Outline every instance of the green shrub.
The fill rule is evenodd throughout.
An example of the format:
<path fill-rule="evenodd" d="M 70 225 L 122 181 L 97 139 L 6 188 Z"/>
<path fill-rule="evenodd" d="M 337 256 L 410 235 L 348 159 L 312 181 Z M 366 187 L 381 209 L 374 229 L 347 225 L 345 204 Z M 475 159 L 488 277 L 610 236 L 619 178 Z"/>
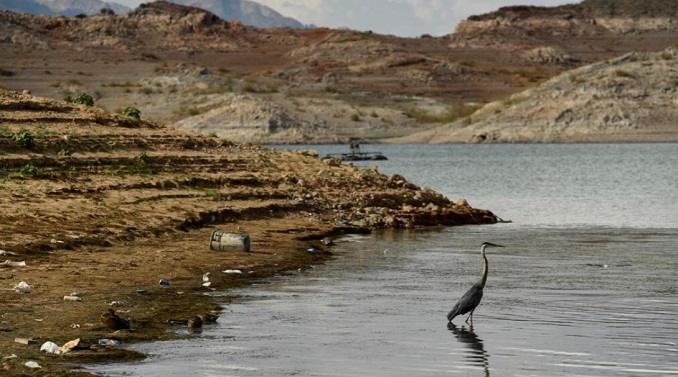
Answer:
<path fill-rule="evenodd" d="M 141 112 L 135 107 L 131 107 L 131 106 L 126 108 L 122 111 L 122 115 L 135 118 L 139 120 L 141 116 Z"/>
<path fill-rule="evenodd" d="M 94 105 L 94 101 L 93 97 L 85 93 L 82 93 L 78 95 L 78 96 L 74 98 L 69 95 L 64 98 L 64 101 L 71 103 L 82 104 L 88 106 L 92 106 Z"/>
<path fill-rule="evenodd" d="M 34 165 L 29 163 L 29 164 L 24 165 L 20 168 L 20 172 L 22 175 L 39 176 L 40 172 L 38 168 Z"/>
<path fill-rule="evenodd" d="M 17 142 L 18 142 L 21 147 L 27 149 L 33 149 L 36 145 L 33 137 L 30 132 L 24 129 L 22 129 L 16 133 L 11 137 Z"/>

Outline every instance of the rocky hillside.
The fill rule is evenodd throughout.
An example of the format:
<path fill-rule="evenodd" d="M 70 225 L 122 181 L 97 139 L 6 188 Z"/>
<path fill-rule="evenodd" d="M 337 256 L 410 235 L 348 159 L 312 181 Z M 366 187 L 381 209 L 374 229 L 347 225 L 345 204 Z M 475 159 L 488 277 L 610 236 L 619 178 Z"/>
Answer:
<path fill-rule="evenodd" d="M 454 33 L 448 36 L 453 46 L 460 47 L 489 48 L 503 50 L 539 64 L 555 63 L 575 66 L 599 60 L 601 49 L 608 52 L 607 58 L 633 51 L 648 51 L 641 44 L 646 43 L 650 51 L 659 46 L 669 47 L 672 43 L 670 40 L 678 31 L 675 19 L 678 3 L 668 0 L 654 0 L 650 1 L 632 0 L 615 1 L 609 0 L 585 0 L 580 3 L 553 7 L 519 6 L 504 7 L 494 12 L 470 17 L 457 26 Z"/>
<path fill-rule="evenodd" d="M 394 142 L 435 143 L 519 142 L 592 142 L 601 140 L 619 142 L 648 141 L 678 141 L 678 48 L 672 47 L 658 53 L 630 53 L 621 57 L 571 70 L 553 78 L 538 87 L 513 95 L 501 101 L 492 102 L 467 118 L 439 128 L 400 139 Z"/>
<path fill-rule="evenodd" d="M 606 37 L 611 38 L 609 47 L 613 49 L 615 44 L 624 41 L 616 41 L 615 37 L 621 35 L 634 36 L 659 31 L 676 31 L 678 27 L 675 23 L 675 18 L 678 11 L 678 3 L 670 0 L 654 0 L 650 1 L 630 0 L 585 0 L 578 4 L 572 4 L 554 7 L 518 6 L 505 7 L 491 13 L 470 17 L 458 25 L 454 34 L 448 36 L 456 43 L 465 43 L 485 47 L 489 45 L 510 48 L 531 47 L 557 44 L 566 49 L 573 49 L 583 41 L 590 43 L 591 39 Z"/>
<path fill-rule="evenodd" d="M 84 18 L 49 17 L 0 12 L 0 47 L 8 53 L 0 55 L 0 86 L 59 99 L 84 92 L 93 95 L 97 105 L 116 112 L 130 105 L 139 108 L 144 118 L 188 130 L 255 143 L 316 143 L 343 142 L 355 136 L 373 140 L 404 137 L 467 118 L 484 105 L 541 85 L 548 79 L 567 71 L 634 52 L 659 52 L 675 44 L 678 32 L 660 11 L 591 7 L 595 0 L 558 8 L 511 7 L 468 19 L 451 36 L 406 38 L 323 28 L 295 29 L 256 28 L 223 19 L 202 9 L 160 1 L 143 5 L 127 15 L 100 15 Z M 642 4 L 669 4 L 658 0 Z"/>

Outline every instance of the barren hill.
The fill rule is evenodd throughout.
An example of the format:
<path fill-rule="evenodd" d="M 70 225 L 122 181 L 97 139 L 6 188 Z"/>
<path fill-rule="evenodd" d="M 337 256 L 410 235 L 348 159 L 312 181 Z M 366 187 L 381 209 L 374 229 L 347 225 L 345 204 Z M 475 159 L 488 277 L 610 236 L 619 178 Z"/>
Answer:
<path fill-rule="evenodd" d="M 115 112 L 132 105 L 140 109 L 144 118 L 177 127 L 254 143 L 318 143 L 341 142 L 355 136 L 373 140 L 405 136 L 465 118 L 485 104 L 537 86 L 556 75 L 572 69 L 633 52 L 659 52 L 675 43 L 677 33 L 671 14 L 661 8 L 631 8 L 638 4 L 672 4 L 658 0 L 650 2 L 629 2 L 629 11 L 604 7 L 605 1 L 586 1 L 578 5 L 553 8 L 515 7 L 475 17 L 461 23 L 454 34 L 440 38 L 402 38 L 346 30 L 316 29 L 259 29 L 224 20 L 200 9 L 162 2 L 147 3 L 128 15 L 99 15 L 85 18 L 39 17 L 8 12 L 0 13 L 0 45 L 8 53 L 0 55 L 0 85 L 15 90 L 28 89 L 38 95 L 55 98 L 86 92 L 94 96 L 98 105 Z"/>
<path fill-rule="evenodd" d="M 638 142 L 651 141 L 678 142 L 678 109 L 676 101 L 678 90 L 678 48 L 672 47 L 657 53 L 630 53 L 621 57 L 571 70 L 553 78 L 538 87 L 515 94 L 503 100 L 490 103 L 472 115 L 462 120 L 431 130 L 398 139 L 391 142 L 428 143 L 530 142 L 593 142 L 602 140 L 612 142 Z"/>
<path fill-rule="evenodd" d="M 671 38 L 678 30 L 675 20 L 677 6 L 675 2 L 664 0 L 642 1 L 635 0 L 621 1 L 597 0 L 586 0 L 580 3 L 553 7 L 519 6 L 505 7 L 491 13 L 470 17 L 458 25 L 454 34 L 448 36 L 454 46 L 485 48 L 491 47 L 513 53 L 539 63 L 585 64 L 600 60 L 604 57 L 610 58 L 632 51 L 655 51 L 672 45 Z"/>

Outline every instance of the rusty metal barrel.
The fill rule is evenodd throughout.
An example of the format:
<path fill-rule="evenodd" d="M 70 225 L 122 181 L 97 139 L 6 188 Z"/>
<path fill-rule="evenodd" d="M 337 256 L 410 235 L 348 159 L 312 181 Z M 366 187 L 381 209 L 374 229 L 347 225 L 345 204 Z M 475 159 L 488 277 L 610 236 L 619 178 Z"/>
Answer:
<path fill-rule="evenodd" d="M 211 233 L 210 250 L 221 251 L 231 251 L 250 252 L 250 238 L 248 234 L 236 233 L 230 233 L 218 231 L 214 231 Z"/>

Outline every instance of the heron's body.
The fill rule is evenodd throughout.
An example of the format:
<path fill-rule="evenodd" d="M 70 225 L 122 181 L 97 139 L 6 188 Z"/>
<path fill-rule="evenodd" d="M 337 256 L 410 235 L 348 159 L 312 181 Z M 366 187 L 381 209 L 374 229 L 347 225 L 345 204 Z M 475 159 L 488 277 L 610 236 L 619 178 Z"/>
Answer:
<path fill-rule="evenodd" d="M 455 305 L 452 310 L 448 313 L 447 318 L 450 323 L 455 317 L 459 315 L 463 315 L 474 310 L 480 303 L 482 299 L 484 287 L 478 282 L 471 287 L 462 297 Z"/>
<path fill-rule="evenodd" d="M 481 255 L 483 259 L 483 268 L 481 274 L 480 280 L 471 287 L 459 300 L 448 314 L 447 316 L 448 322 L 452 322 L 455 317 L 459 315 L 463 315 L 470 312 L 470 313 L 466 320 L 467 325 L 470 318 L 472 324 L 472 316 L 474 311 L 481 301 L 483 296 L 483 291 L 487 280 L 488 270 L 488 262 L 485 253 L 485 248 L 488 246 L 503 247 L 503 246 L 486 242 L 481 245 Z"/>

